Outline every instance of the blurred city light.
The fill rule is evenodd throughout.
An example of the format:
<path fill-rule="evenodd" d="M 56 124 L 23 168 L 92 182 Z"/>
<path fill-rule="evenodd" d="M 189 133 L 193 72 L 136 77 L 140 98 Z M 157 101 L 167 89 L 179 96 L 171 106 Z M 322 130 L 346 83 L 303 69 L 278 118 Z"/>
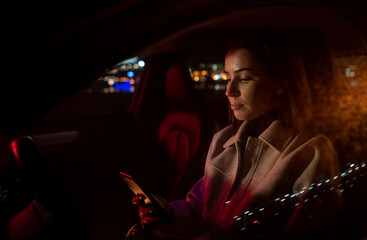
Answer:
<path fill-rule="evenodd" d="M 135 75 L 133 71 L 128 71 L 127 74 L 127 76 L 131 78 L 135 76 L 133 75 Z"/>
<path fill-rule="evenodd" d="M 141 61 L 138 61 L 138 66 L 140 67 L 144 67 L 145 66 L 145 62 L 143 60 L 139 60 Z"/>
<path fill-rule="evenodd" d="M 220 79 L 220 75 L 219 74 L 215 74 L 212 76 L 213 80 L 219 80 Z"/>
<path fill-rule="evenodd" d="M 123 82 L 119 83 L 115 83 L 114 85 L 114 89 L 116 90 L 119 90 L 125 92 L 130 92 L 131 86 L 130 82 Z"/>

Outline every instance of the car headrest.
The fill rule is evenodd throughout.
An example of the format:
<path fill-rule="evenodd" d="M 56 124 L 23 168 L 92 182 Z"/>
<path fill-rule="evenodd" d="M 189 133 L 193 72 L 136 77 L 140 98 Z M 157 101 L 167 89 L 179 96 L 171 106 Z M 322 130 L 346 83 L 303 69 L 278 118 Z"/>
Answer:
<path fill-rule="evenodd" d="M 173 64 L 168 68 L 166 76 L 166 95 L 167 101 L 174 107 L 189 108 L 193 105 L 192 95 L 193 97 L 194 86 L 191 81 L 192 81 L 189 72 L 188 68 L 184 65 L 178 64 Z"/>

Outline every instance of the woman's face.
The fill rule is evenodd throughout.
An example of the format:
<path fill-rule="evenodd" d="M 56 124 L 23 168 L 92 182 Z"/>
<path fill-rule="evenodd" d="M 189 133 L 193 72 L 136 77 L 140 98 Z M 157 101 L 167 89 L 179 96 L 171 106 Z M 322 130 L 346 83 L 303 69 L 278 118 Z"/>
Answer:
<path fill-rule="evenodd" d="M 250 121 L 278 107 L 279 97 L 283 92 L 274 79 L 269 74 L 266 68 L 249 49 L 235 49 L 230 51 L 226 54 L 225 61 L 225 71 L 228 76 L 228 81 L 226 89 L 226 95 L 229 99 L 230 105 L 236 119 L 243 121 Z"/>

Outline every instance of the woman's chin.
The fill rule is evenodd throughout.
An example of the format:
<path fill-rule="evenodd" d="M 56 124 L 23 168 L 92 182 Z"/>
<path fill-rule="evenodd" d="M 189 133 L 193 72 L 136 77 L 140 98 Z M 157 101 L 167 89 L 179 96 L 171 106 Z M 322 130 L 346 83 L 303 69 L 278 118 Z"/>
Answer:
<path fill-rule="evenodd" d="M 234 115 L 237 120 L 242 121 L 247 121 L 249 120 L 249 116 L 246 115 L 246 114 L 239 112 L 234 112 Z"/>

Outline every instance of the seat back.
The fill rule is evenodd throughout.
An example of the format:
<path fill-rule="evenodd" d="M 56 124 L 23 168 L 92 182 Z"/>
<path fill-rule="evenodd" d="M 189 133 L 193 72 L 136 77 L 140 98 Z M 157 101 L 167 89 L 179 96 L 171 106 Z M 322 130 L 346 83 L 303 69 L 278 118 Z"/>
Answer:
<path fill-rule="evenodd" d="M 158 133 L 158 142 L 164 146 L 168 153 L 171 160 L 177 164 L 177 168 L 180 173 L 184 171 L 190 159 L 194 156 L 198 149 L 200 140 L 201 124 L 199 116 L 192 113 L 175 112 L 171 112 L 166 115 L 161 124 Z"/>
<path fill-rule="evenodd" d="M 26 135 L 14 139 L 11 144 L 11 148 L 20 171 L 20 179 L 25 183 L 32 193 L 34 197 L 33 202 L 8 221 L 7 229 L 9 239 L 29 239 L 26 237 L 46 235 L 53 239 L 62 239 L 71 234 L 71 233 L 79 239 L 87 239 L 87 232 L 84 228 L 84 221 L 75 207 L 71 202 L 66 191 L 63 187 L 58 178 L 55 169 L 51 168 L 47 162 L 35 141 L 34 137 Z M 47 140 L 46 143 L 52 145 L 58 143 L 73 141 L 76 137 L 76 131 L 64 132 L 66 133 L 56 134 L 42 135 L 37 138 L 38 141 Z M 22 234 L 13 231 L 23 225 L 34 226 Z"/>
<path fill-rule="evenodd" d="M 170 166 L 166 171 L 166 176 L 170 178 L 165 181 L 171 181 L 168 198 L 172 199 L 179 189 L 180 182 L 182 182 L 191 160 L 197 154 L 202 135 L 202 118 L 201 113 L 195 104 L 199 104 L 195 98 L 192 81 L 186 66 L 181 64 L 174 64 L 169 67 L 167 71 L 165 88 L 167 101 L 171 106 L 170 110 L 164 117 L 160 124 L 157 134 L 158 142 L 168 155 L 169 162 L 166 166 Z M 201 164 L 197 162 L 198 166 Z"/>
<path fill-rule="evenodd" d="M 141 83 L 150 92 L 139 92 L 140 101 L 141 107 L 135 108 L 136 120 L 136 124 L 135 128 L 141 134 L 136 134 L 137 142 L 133 145 L 138 146 L 133 157 L 135 160 L 139 154 L 139 166 L 145 166 L 145 169 L 139 169 L 140 173 L 140 177 L 144 183 L 149 185 L 150 189 L 154 192 L 164 196 L 171 200 L 178 198 L 184 198 L 186 193 L 191 186 L 203 173 L 203 168 L 205 160 L 205 156 L 208 146 L 208 140 L 213 132 L 214 128 L 210 121 L 204 120 L 207 116 L 204 109 L 200 107 L 200 101 L 196 93 L 195 87 L 190 75 L 188 67 L 180 61 L 169 61 L 173 58 L 166 58 L 165 64 L 150 63 L 156 66 L 165 67 L 160 69 L 158 78 L 151 76 L 145 80 L 153 80 L 157 82 L 145 82 Z M 147 71 L 156 71 L 152 70 L 148 67 Z M 146 123 L 147 119 L 149 119 L 149 124 Z M 146 87 L 150 85 L 152 88 Z M 131 170 L 136 172 L 136 169 Z"/>

